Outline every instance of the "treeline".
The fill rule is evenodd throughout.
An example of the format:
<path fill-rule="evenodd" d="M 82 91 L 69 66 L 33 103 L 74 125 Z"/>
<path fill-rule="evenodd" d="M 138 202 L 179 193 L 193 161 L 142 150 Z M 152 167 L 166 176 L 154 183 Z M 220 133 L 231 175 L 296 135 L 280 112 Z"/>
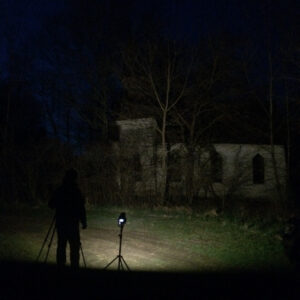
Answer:
<path fill-rule="evenodd" d="M 112 130 L 114 120 L 154 116 L 157 122 L 158 141 L 162 146 L 162 163 L 165 181 L 165 188 L 161 200 L 166 196 L 168 177 L 168 145 L 174 141 L 186 143 L 191 158 L 196 145 L 207 145 L 216 142 L 282 144 L 286 146 L 289 183 L 294 186 L 299 177 L 297 173 L 300 129 L 299 116 L 300 111 L 299 88 L 299 36 L 293 32 L 280 31 L 282 19 L 269 18 L 264 27 L 250 29 L 258 35 L 251 39 L 247 33 L 232 34 L 221 30 L 201 35 L 197 40 L 183 40 L 168 32 L 167 21 L 153 11 L 142 16 L 137 20 L 131 15 L 136 1 L 120 1 L 116 7 L 107 1 L 77 1 L 64 1 L 64 9 L 44 21 L 38 33 L 25 40 L 19 27 L 8 27 L 4 35 L 7 52 L 5 66 L 1 75 L 0 96 L 1 151 L 0 170 L 0 200 L 13 203 L 21 201 L 35 203 L 47 201 L 51 193 L 60 181 L 65 170 L 70 167 L 76 167 L 80 174 L 80 182 L 90 203 L 108 203 L 124 201 L 115 180 L 118 163 L 111 150 L 113 137 Z M 259 10 L 269 9 L 272 17 L 273 8 L 261 5 Z"/>

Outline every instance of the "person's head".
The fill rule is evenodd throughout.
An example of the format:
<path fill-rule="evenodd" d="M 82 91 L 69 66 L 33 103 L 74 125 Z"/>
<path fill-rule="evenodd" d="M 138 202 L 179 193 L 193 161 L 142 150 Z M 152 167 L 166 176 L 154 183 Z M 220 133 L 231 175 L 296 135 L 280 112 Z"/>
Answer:
<path fill-rule="evenodd" d="M 76 183 L 78 176 L 78 174 L 76 170 L 72 168 L 72 169 L 67 170 L 65 174 L 63 182 L 66 183 Z"/>

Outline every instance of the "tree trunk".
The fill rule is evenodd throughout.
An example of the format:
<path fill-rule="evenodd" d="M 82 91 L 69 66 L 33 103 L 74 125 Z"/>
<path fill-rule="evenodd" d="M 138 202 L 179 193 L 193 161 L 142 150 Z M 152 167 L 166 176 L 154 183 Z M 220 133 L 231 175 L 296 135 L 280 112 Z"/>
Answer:
<path fill-rule="evenodd" d="M 165 109 L 163 112 L 163 119 L 161 135 L 162 143 L 162 169 L 161 188 L 161 193 L 159 201 L 159 204 L 163 205 L 164 204 L 166 200 L 168 195 L 167 194 L 167 152 L 166 133 L 166 128 L 167 112 Z"/>
<path fill-rule="evenodd" d="M 194 155 L 193 148 L 188 147 L 188 151 L 186 161 L 187 162 L 186 165 L 186 194 L 189 205 L 192 205 L 195 193 L 194 188 L 194 163 L 195 165 L 194 159 Z"/>

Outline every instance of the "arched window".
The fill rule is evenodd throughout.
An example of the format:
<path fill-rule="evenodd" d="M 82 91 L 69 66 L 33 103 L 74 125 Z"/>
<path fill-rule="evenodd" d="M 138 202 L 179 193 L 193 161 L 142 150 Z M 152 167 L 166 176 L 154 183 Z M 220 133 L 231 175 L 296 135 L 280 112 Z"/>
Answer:
<path fill-rule="evenodd" d="M 222 181 L 223 173 L 223 161 L 222 157 L 218 152 L 214 151 L 212 152 L 211 153 L 211 170 L 212 182 L 219 183 L 223 182 Z"/>
<path fill-rule="evenodd" d="M 255 155 L 252 161 L 253 177 L 253 184 L 263 184 L 265 180 L 265 172 L 264 159 L 260 154 L 256 154 L 258 155 Z"/>

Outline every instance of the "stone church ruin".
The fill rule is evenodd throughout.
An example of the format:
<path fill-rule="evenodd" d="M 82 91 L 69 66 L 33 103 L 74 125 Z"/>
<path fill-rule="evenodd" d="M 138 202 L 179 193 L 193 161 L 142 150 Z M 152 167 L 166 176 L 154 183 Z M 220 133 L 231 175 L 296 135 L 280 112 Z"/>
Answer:
<path fill-rule="evenodd" d="M 168 146 L 168 169 L 167 173 L 168 193 L 170 198 L 186 197 L 191 193 L 196 197 L 218 197 L 235 196 L 249 198 L 263 198 L 268 199 L 278 196 L 279 190 L 284 191 L 286 176 L 286 168 L 284 147 L 280 145 L 275 145 L 272 152 L 271 145 L 241 144 L 213 144 L 194 148 L 193 157 L 188 157 L 186 146 L 182 143 L 175 143 Z M 161 163 L 161 148 L 156 130 L 157 122 L 152 118 L 121 120 L 116 122 L 118 129 L 118 140 L 114 145 L 115 152 L 118 160 L 117 181 L 121 191 L 125 195 L 134 195 L 135 197 L 148 198 L 156 197 L 161 191 L 162 174 Z"/>

